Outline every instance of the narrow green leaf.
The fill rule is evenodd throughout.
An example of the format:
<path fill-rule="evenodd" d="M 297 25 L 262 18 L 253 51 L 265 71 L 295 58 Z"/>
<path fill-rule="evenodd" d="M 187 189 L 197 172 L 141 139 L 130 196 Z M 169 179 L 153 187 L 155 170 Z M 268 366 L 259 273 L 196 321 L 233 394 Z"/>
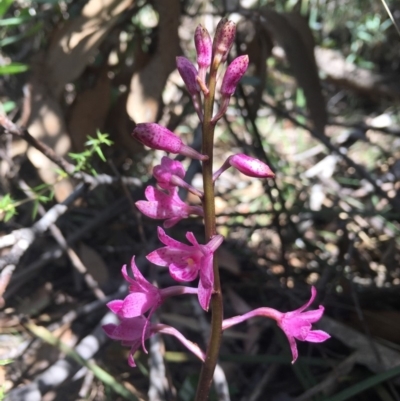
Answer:
<path fill-rule="evenodd" d="M 39 202 L 38 200 L 35 200 L 33 203 L 32 215 L 32 219 L 35 220 L 36 217 L 38 212 Z"/>
<path fill-rule="evenodd" d="M 31 19 L 33 17 L 29 16 L 18 16 L 20 17 L 16 17 L 8 18 L 0 20 L 0 27 L 4 27 L 9 26 L 19 25 Z M 1 6 L 2 2 L 0 0 L 0 8 Z M 1 0 L 3 1 L 5 0 Z"/>
<path fill-rule="evenodd" d="M 28 70 L 29 68 L 29 66 L 25 64 L 19 63 L 11 63 L 11 64 L 0 66 L 0 75 L 5 75 L 16 74 L 24 72 Z"/>

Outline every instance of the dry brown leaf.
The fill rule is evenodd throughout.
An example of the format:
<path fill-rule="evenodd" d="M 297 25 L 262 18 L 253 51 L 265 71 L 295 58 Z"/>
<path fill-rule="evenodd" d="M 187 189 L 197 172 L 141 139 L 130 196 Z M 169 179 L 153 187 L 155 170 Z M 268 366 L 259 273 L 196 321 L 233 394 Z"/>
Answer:
<path fill-rule="evenodd" d="M 54 36 L 46 53 L 38 57 L 32 68 L 32 77 L 29 86 L 29 93 L 25 98 L 22 124 L 27 126 L 31 134 L 52 148 L 60 155 L 65 155 L 70 149 L 70 139 L 67 132 L 64 116 L 58 100 L 66 84 L 78 78 L 97 50 L 99 45 L 118 20 L 119 16 L 132 4 L 134 0 L 91 0 L 85 5 L 80 16 L 67 22 Z M 52 185 L 56 182 L 56 166 L 35 149 L 29 149 L 28 156 L 32 163 L 39 169 L 39 173 L 43 181 Z M 73 186 L 67 179 L 55 187 L 55 197 L 57 201 L 62 201 L 71 193 Z"/>
<path fill-rule="evenodd" d="M 100 72 L 96 83 L 93 88 L 88 89 L 78 95 L 72 108 L 68 126 L 71 140 L 75 152 L 82 152 L 84 149 L 84 144 L 87 140 L 87 135 L 95 136 L 97 130 L 103 131 L 104 125 L 110 106 L 110 93 L 111 87 L 106 68 L 103 68 Z"/>
<path fill-rule="evenodd" d="M 396 99 L 400 99 L 400 87 L 398 77 L 390 79 L 366 69 L 358 67 L 351 63 L 347 62 L 344 56 L 338 51 L 330 49 L 316 48 L 315 54 L 318 66 L 322 72 L 326 75 L 328 80 L 342 87 L 356 91 L 374 97 L 378 95 Z"/>
<path fill-rule="evenodd" d="M 80 16 L 74 19 L 69 20 L 55 35 L 52 40 L 46 55 L 46 82 L 53 95 L 57 98 L 62 92 L 66 83 L 71 82 L 80 76 L 84 69 L 96 52 L 99 46 L 109 32 L 117 22 L 122 13 L 126 11 L 134 2 L 133 0 L 90 0 L 83 8 Z"/>
<path fill-rule="evenodd" d="M 130 117 L 136 122 L 155 122 L 159 111 L 159 107 L 161 99 L 161 95 L 169 75 L 175 68 L 175 59 L 179 52 L 179 42 L 178 31 L 180 15 L 180 2 L 177 0 L 156 0 L 155 7 L 160 17 L 158 28 L 158 39 L 157 50 L 147 65 L 141 70 L 133 75 L 130 86 L 130 91 L 127 102 L 127 111 Z"/>
<path fill-rule="evenodd" d="M 322 94 L 318 72 L 313 52 L 310 51 L 310 35 L 308 25 L 300 22 L 299 17 L 295 18 L 293 14 L 288 16 L 279 13 L 267 7 L 260 8 L 261 15 L 266 19 L 265 28 L 272 32 L 273 36 L 279 44 L 284 50 L 295 77 L 299 86 L 303 89 L 312 122 L 317 132 L 324 133 L 324 129 L 327 122 L 327 115 L 324 98 Z"/>

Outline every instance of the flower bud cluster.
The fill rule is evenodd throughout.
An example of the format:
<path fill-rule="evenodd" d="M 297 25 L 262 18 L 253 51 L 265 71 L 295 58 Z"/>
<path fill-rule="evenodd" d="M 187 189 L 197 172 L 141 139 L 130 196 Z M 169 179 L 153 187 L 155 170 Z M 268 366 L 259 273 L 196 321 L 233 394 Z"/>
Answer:
<path fill-rule="evenodd" d="M 134 257 L 131 263 L 132 277 L 128 275 L 126 265 L 122 269 L 122 275 L 129 284 L 129 293 L 125 298 L 111 301 L 107 305 L 120 319 L 120 325 L 109 324 L 103 327 L 109 337 L 131 347 L 129 362 L 131 366 L 136 366 L 132 356 L 141 344 L 145 351 L 144 341 L 157 332 L 175 336 L 186 347 L 204 362 L 205 356 L 198 346 L 188 340 L 174 328 L 161 324 L 153 324 L 150 320 L 152 315 L 169 297 L 187 294 L 196 294 L 202 309 L 208 311 L 214 290 L 214 254 L 223 242 L 222 235 L 210 235 L 206 244 L 200 244 L 192 232 L 185 233 L 188 244 L 180 242 L 167 235 L 163 228 L 158 227 L 158 237 L 163 246 L 151 252 L 145 257 L 155 265 L 168 268 L 172 278 L 179 283 L 191 282 L 198 279 L 198 287 L 176 286 L 160 289 L 146 280 L 136 265 Z M 148 218 L 163 220 L 164 229 L 168 229 L 191 215 L 205 217 L 207 209 L 203 192 L 185 181 L 185 169 L 181 162 L 165 156 L 152 172 L 158 186 L 147 186 L 144 194 L 146 199 L 136 202 L 137 208 Z M 195 32 L 195 41 L 198 69 L 185 57 L 177 57 L 177 68 L 191 97 L 199 119 L 203 122 L 202 98 L 213 99 L 214 94 L 217 71 L 221 64 L 226 61 L 235 37 L 235 23 L 223 18 L 217 27 L 213 42 L 206 28 L 199 26 Z M 316 291 L 313 287 L 311 297 L 307 303 L 297 310 L 285 313 L 269 308 L 258 308 L 246 314 L 223 320 L 222 331 L 255 316 L 262 316 L 274 319 L 288 338 L 294 363 L 297 357 L 296 340 L 312 342 L 323 342 L 330 336 L 322 331 L 312 330 L 312 324 L 320 319 L 324 310 L 322 306 L 315 310 L 304 312 L 315 299 Z M 211 165 L 209 157 L 184 144 L 178 136 L 166 128 L 154 123 L 139 123 L 134 130 L 131 136 L 148 147 L 192 158 Z M 226 112 L 230 98 L 247 69 L 249 60 L 245 54 L 234 59 L 227 68 L 220 89 L 221 101 L 219 110 L 213 118 L 208 111 L 208 125 L 213 127 Z M 224 171 L 231 167 L 250 177 L 259 178 L 274 178 L 275 174 L 265 162 L 240 153 L 228 156 L 220 168 L 213 174 L 211 183 L 211 169 L 208 176 L 211 185 L 203 189 L 210 188 Z M 183 188 L 195 195 L 202 201 L 202 206 L 190 205 L 179 198 L 178 188 Z M 207 83 L 207 72 L 210 78 Z"/>

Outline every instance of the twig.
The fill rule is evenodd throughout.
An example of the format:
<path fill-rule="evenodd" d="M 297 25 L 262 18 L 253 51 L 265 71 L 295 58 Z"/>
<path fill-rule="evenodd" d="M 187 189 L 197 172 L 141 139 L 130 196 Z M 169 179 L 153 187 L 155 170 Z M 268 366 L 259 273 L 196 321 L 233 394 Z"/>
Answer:
<path fill-rule="evenodd" d="M 95 328 L 93 332 L 81 340 L 74 350 L 68 347 L 52 335 L 47 329 L 30 324 L 26 327 L 37 336 L 59 348 L 68 355 L 66 358 L 58 360 L 55 364 L 51 366 L 37 376 L 30 384 L 11 390 L 6 397 L 5 401 L 19 401 L 23 400 L 38 401 L 42 400 L 44 394 L 56 388 L 77 371 L 81 366 L 85 366 L 92 371 L 101 380 L 111 386 L 117 392 L 125 398 L 134 401 L 138 401 L 139 398 L 118 382 L 110 375 L 93 363 L 88 362 L 100 348 L 108 339 L 101 326 L 110 323 L 117 323 L 117 319 L 115 315 L 110 312 L 104 316 L 99 325 Z"/>
<path fill-rule="evenodd" d="M 82 196 L 87 189 L 87 186 L 83 184 L 79 184 L 73 193 L 63 202 L 54 206 L 39 220 L 30 228 L 17 229 L 13 234 L 17 239 L 8 254 L 0 258 L 0 271 L 3 270 L 0 276 L 0 281 L 4 280 L 3 274 L 12 275 L 12 274 L 20 260 L 37 236 L 43 233 L 63 214 L 67 211 L 69 206 L 77 199 Z M 9 267 L 4 274 L 4 267 Z M 0 293 L 0 297 L 2 296 L 4 292 Z"/>
<path fill-rule="evenodd" d="M 68 245 L 66 240 L 60 229 L 54 224 L 51 224 L 49 227 L 50 232 L 63 251 L 67 254 L 73 266 L 83 277 L 85 281 L 88 286 L 93 292 L 96 298 L 100 299 L 104 299 L 105 295 L 99 286 L 97 282 L 89 272 L 75 251 Z M 22 179 L 19 182 L 21 188 L 29 197 L 33 198 L 33 192 L 26 183 Z M 40 203 L 38 207 L 38 212 L 43 216 L 46 212 L 43 206 Z"/>
<path fill-rule="evenodd" d="M 360 176 L 367 180 L 375 189 L 376 193 L 388 200 L 388 201 L 396 211 L 400 211 L 400 202 L 396 198 L 392 198 L 381 188 L 367 171 L 364 167 L 355 162 L 345 153 L 346 151 L 333 145 L 327 136 L 323 133 L 317 132 L 306 125 L 298 121 L 287 112 L 269 103 L 264 100 L 263 103 L 270 108 L 283 117 L 289 120 L 297 126 L 302 128 L 310 132 L 312 136 L 318 140 L 327 147 L 330 151 L 339 156 L 350 166 L 353 167 L 358 174 Z"/>
<path fill-rule="evenodd" d="M 7 299 L 29 280 L 33 275 L 47 263 L 59 258 L 63 255 L 64 251 L 59 246 L 55 246 L 43 253 L 38 260 L 32 263 L 22 271 L 15 274 L 14 279 L 4 297 Z M 67 244 L 70 246 L 105 222 L 123 212 L 127 207 L 127 202 L 126 198 L 121 198 L 97 215 L 77 232 L 67 238 Z"/>
<path fill-rule="evenodd" d="M 108 185 L 117 183 L 121 181 L 128 185 L 141 186 L 141 182 L 139 179 L 131 177 L 112 177 L 105 174 L 100 174 L 95 176 L 82 172 L 76 172 L 74 165 L 61 156 L 57 155 L 49 146 L 33 137 L 26 128 L 19 127 L 4 115 L 0 114 L 0 125 L 1 131 L 5 132 L 25 140 L 29 144 L 41 152 L 50 160 L 64 171 L 70 176 L 83 182 L 89 185 L 93 188 L 100 184 L 104 184 Z"/>

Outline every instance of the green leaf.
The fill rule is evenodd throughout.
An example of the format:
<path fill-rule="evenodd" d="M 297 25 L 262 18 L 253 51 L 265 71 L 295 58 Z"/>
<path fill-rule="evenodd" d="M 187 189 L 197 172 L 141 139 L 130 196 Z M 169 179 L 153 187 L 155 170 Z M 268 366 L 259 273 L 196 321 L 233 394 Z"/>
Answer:
<path fill-rule="evenodd" d="M 33 203 L 32 216 L 33 221 L 36 217 L 38 212 L 39 202 L 38 200 L 35 200 Z"/>
<path fill-rule="evenodd" d="M 25 64 L 19 63 L 11 63 L 11 64 L 0 66 L 0 75 L 5 75 L 16 74 L 24 72 L 28 70 L 29 68 L 29 66 Z"/>
<path fill-rule="evenodd" d="M 4 114 L 8 114 L 9 113 L 16 107 L 16 103 L 12 101 L 7 101 L 1 104 L 0 102 L 0 108 Z"/>
<path fill-rule="evenodd" d="M 95 150 L 98 155 L 103 162 L 106 162 L 106 159 L 100 147 L 96 147 Z"/>
<path fill-rule="evenodd" d="M 1 0 L 0 3 L 0 17 L 2 17 L 7 11 L 14 1 L 15 0 Z"/>
<path fill-rule="evenodd" d="M 4 27 L 9 26 L 19 25 L 31 19 L 33 17 L 29 16 L 18 16 L 20 17 L 16 17 L 8 18 L 0 20 L 0 27 Z M 1 6 L 1 0 L 0 2 L 0 8 Z"/>

